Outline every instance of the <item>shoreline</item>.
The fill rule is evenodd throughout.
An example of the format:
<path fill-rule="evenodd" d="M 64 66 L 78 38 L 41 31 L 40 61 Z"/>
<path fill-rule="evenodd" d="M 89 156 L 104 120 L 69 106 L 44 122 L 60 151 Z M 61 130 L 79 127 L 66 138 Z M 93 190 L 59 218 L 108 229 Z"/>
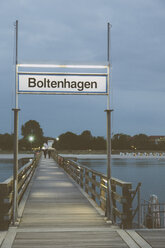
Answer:
<path fill-rule="evenodd" d="M 83 151 L 69 151 L 60 151 L 57 153 L 61 156 L 65 158 L 81 159 L 107 159 L 107 155 L 104 151 L 97 153 L 93 153 L 95 152 L 91 153 Z M 165 155 L 164 151 L 163 153 L 156 152 L 150 153 L 143 152 L 145 153 L 135 153 L 131 152 L 131 153 L 128 152 L 124 153 L 120 152 L 120 154 L 111 154 L 111 158 L 114 159 L 165 159 Z M 14 156 L 13 153 L 6 152 L 8 153 L 0 153 L 0 159 L 13 159 Z M 23 158 L 31 158 L 35 155 L 33 153 L 29 153 L 29 152 L 27 153 L 19 153 L 18 155 L 18 159 Z"/>
<path fill-rule="evenodd" d="M 135 155 L 137 156 L 133 155 L 124 155 L 116 154 L 112 154 L 111 157 L 113 159 L 165 159 L 165 155 L 147 155 L 149 156 L 143 155 Z M 59 153 L 59 155 L 65 158 L 71 158 L 75 159 L 73 158 L 80 159 L 107 159 L 107 155 L 105 154 L 73 154 L 75 153 L 71 154 L 65 154 Z"/>
<path fill-rule="evenodd" d="M 14 157 L 13 153 L 0 153 L 0 159 L 12 159 L 13 161 Z M 23 154 L 24 153 L 20 154 L 19 152 L 18 157 L 18 159 L 25 158 L 30 158 L 34 157 L 34 154 L 31 153 L 30 155 L 30 153 L 26 154 L 27 153 Z"/>

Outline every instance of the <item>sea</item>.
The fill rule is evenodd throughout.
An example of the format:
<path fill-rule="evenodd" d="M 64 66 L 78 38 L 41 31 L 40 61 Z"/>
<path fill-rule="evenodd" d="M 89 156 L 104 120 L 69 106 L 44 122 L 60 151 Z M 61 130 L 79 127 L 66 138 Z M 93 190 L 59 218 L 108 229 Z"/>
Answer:
<path fill-rule="evenodd" d="M 165 203 L 165 158 L 112 158 L 111 163 L 111 176 L 117 178 L 126 182 L 131 182 L 134 190 L 139 182 L 143 183 L 141 184 L 141 203 L 145 200 L 149 200 L 151 195 L 155 194 L 158 198 L 160 203 Z M 99 172 L 100 172 L 106 175 L 107 173 L 107 163 L 106 159 L 79 159 L 78 161 L 79 163 Z"/>
<path fill-rule="evenodd" d="M 141 190 L 141 200 L 149 200 L 150 196 L 154 194 L 158 196 L 159 202 L 165 203 L 165 158 L 142 158 L 144 159 L 138 158 L 112 158 L 111 163 L 111 173 L 113 177 L 117 178 L 126 182 L 131 182 L 134 189 L 140 181 L 142 183 Z M 4 155 L 0 154 L 0 183 L 12 176 L 13 170 L 13 162 L 12 155 Z M 98 159 L 99 155 L 98 158 L 94 158 L 86 159 L 85 157 L 77 159 L 79 163 L 99 172 L 100 172 L 106 175 L 107 171 L 107 162 L 105 158 Z M 23 154 L 19 157 L 32 157 L 32 154 Z"/>
<path fill-rule="evenodd" d="M 13 154 L 0 154 L 0 182 L 4 182 L 6 179 L 10 178 L 13 174 Z M 18 158 L 22 158 L 26 157 L 30 158 L 34 156 L 33 154 L 19 154 Z"/>

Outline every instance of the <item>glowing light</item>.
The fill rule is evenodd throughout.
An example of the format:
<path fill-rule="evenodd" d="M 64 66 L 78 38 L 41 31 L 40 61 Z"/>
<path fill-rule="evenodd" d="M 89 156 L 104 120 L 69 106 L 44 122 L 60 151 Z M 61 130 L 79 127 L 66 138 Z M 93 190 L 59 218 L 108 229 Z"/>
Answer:
<path fill-rule="evenodd" d="M 29 141 L 32 142 L 34 141 L 34 136 L 29 136 Z"/>

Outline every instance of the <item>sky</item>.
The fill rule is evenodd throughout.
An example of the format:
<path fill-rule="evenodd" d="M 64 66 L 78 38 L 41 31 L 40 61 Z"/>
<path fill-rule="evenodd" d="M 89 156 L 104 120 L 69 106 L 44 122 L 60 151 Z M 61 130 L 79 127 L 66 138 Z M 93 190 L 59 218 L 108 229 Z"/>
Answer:
<path fill-rule="evenodd" d="M 18 19 L 18 63 L 71 64 L 105 64 L 107 60 L 107 23 L 111 22 L 111 42 L 110 57 L 111 63 L 110 92 L 110 105 L 113 110 L 112 117 L 112 135 L 116 133 L 123 133 L 131 135 L 142 133 L 149 135 L 165 135 L 165 96 L 165 24 L 165 0 L 65 0 L 0 0 L 0 133 L 12 133 L 14 124 L 12 109 L 15 105 L 15 29 L 14 24 Z M 90 130 L 93 136 L 106 136 L 106 116 L 107 96 L 43 95 L 19 95 L 19 132 L 21 136 L 21 125 L 30 120 L 35 120 L 39 122 L 45 136 L 56 137 L 63 133 L 68 131 L 80 134 L 85 130 Z"/>

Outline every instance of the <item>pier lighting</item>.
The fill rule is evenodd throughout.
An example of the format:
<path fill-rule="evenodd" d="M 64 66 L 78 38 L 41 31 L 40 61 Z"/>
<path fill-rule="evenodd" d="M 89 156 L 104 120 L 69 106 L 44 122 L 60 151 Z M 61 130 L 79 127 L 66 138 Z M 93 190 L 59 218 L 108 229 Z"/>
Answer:
<path fill-rule="evenodd" d="M 58 138 L 57 136 L 56 141 L 59 141 L 59 137 Z"/>
<path fill-rule="evenodd" d="M 32 142 L 34 141 L 34 136 L 29 136 L 29 141 Z"/>
<path fill-rule="evenodd" d="M 30 135 L 32 136 L 29 136 L 28 140 L 30 141 L 31 145 L 31 151 L 32 149 L 32 143 L 34 140 L 34 136 Z"/>

